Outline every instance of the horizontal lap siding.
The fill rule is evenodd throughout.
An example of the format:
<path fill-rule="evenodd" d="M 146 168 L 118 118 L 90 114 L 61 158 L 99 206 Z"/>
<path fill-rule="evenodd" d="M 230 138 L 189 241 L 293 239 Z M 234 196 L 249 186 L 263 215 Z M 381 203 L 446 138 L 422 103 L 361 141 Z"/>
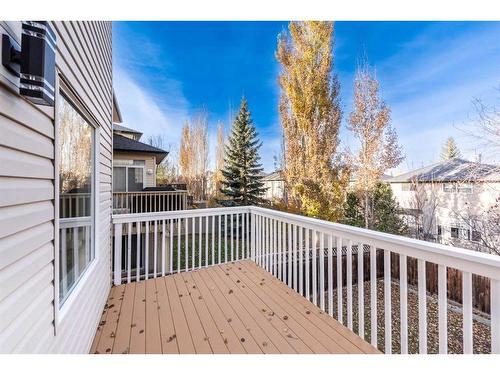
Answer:
<path fill-rule="evenodd" d="M 75 22 L 53 22 L 52 26 L 57 36 L 57 51 L 56 62 L 58 69 L 76 92 L 100 129 L 100 154 L 96 161 L 99 171 L 98 204 L 100 212 L 96 219 L 98 251 L 96 260 L 84 276 L 85 280 L 74 301 L 68 307 L 57 326 L 57 336 L 54 330 L 54 156 L 54 116 L 53 109 L 35 106 L 16 94 L 12 76 L 0 66 L 0 325 L 0 352 L 88 352 L 110 287 L 110 223 L 111 219 L 112 111 L 111 23 Z M 20 41 L 20 22 L 0 22 L 0 32 L 6 32 Z"/>

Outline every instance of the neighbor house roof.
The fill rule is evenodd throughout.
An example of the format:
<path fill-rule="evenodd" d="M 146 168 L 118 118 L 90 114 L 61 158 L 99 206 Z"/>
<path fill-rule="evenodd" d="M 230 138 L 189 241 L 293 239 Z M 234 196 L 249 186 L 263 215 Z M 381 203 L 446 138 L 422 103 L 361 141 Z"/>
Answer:
<path fill-rule="evenodd" d="M 129 133 L 138 134 L 142 135 L 143 133 L 133 129 L 127 127 L 119 124 L 114 123 L 113 125 L 113 129 L 116 131 L 126 132 Z"/>
<path fill-rule="evenodd" d="M 269 173 L 262 178 L 262 181 L 280 181 L 284 180 L 281 170 L 277 170 L 277 171 Z"/>
<path fill-rule="evenodd" d="M 446 160 L 433 164 L 387 179 L 386 182 L 391 183 L 396 183 L 417 181 L 422 182 L 453 182 L 476 181 L 500 181 L 500 167 L 498 166 L 473 162 L 458 158 Z"/>
<path fill-rule="evenodd" d="M 157 148 L 141 142 L 125 137 L 118 134 L 113 134 L 113 150 L 116 151 L 130 152 L 147 153 L 154 154 L 156 157 L 156 162 L 159 163 L 167 156 L 168 152 L 164 150 Z"/>
<path fill-rule="evenodd" d="M 386 182 L 393 177 L 389 175 L 385 174 L 384 172 L 380 178 L 381 181 Z M 357 182 L 357 175 L 355 170 L 351 175 L 350 182 L 352 183 Z"/>

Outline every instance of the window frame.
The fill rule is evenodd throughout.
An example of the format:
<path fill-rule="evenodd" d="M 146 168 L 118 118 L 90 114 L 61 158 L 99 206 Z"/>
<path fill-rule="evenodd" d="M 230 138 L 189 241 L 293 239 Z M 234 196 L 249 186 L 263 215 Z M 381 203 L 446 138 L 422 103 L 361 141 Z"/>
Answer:
<path fill-rule="evenodd" d="M 447 183 L 443 183 L 443 192 L 446 193 L 457 193 L 457 185 L 458 184 L 449 182 Z M 447 186 L 451 186 L 451 189 L 447 190 Z"/>
<path fill-rule="evenodd" d="M 100 183 L 99 168 L 100 146 L 100 127 L 97 122 L 86 108 L 83 102 L 65 79 L 62 73 L 57 68 L 56 73 L 56 90 L 54 110 L 54 229 L 54 335 L 58 335 L 58 329 L 67 316 L 69 311 L 89 281 L 101 257 L 100 251 L 99 234 L 97 227 L 98 219 L 100 215 L 99 196 L 99 187 Z M 59 142 L 59 118 L 58 113 L 61 100 L 61 96 L 75 109 L 92 128 L 93 132 L 92 157 L 93 157 L 92 178 L 92 186 L 93 210 L 91 238 L 91 250 L 94 256 L 80 276 L 78 280 L 62 304 L 59 298 L 59 272 L 60 258 L 59 239 L 59 221 L 60 209 L 59 202 L 60 196 L 59 191 L 60 187 L 59 180 L 60 171 Z"/>
<path fill-rule="evenodd" d="M 132 159 L 134 160 L 130 160 L 133 162 L 137 160 L 144 161 L 144 165 L 130 165 L 122 164 L 123 160 L 116 161 L 113 164 L 113 171 L 115 167 L 116 168 L 125 168 L 125 191 L 115 191 L 114 188 L 114 180 L 113 183 L 113 192 L 121 193 L 136 192 L 143 191 L 146 186 L 146 164 L 145 166 L 146 161 L 141 159 Z M 128 173 L 129 168 L 138 168 L 142 169 L 143 183 L 142 181 L 143 189 L 143 190 L 134 191 L 130 191 L 129 189 L 128 180 Z"/>
<path fill-rule="evenodd" d="M 474 190 L 474 185 L 471 183 L 459 183 L 457 187 L 457 191 L 458 193 L 467 194 L 473 194 Z"/>

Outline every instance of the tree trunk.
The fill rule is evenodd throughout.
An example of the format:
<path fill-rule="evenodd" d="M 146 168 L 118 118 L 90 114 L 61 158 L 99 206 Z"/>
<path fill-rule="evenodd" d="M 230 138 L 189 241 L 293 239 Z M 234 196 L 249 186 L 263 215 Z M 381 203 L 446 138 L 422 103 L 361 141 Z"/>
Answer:
<path fill-rule="evenodd" d="M 369 224 L 368 216 L 369 214 L 369 205 L 368 196 L 368 192 L 366 189 L 364 195 L 366 196 L 364 197 L 365 203 L 365 228 L 367 228 L 368 230 Z"/>

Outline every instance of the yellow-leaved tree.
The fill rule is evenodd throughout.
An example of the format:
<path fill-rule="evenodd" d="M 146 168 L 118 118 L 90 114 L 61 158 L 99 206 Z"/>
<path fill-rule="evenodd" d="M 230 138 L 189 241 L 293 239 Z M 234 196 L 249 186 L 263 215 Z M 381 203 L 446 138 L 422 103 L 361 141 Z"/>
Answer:
<path fill-rule="evenodd" d="M 337 220 L 341 217 L 349 176 L 348 169 L 339 150 L 339 131 L 342 115 L 339 102 L 339 85 L 337 77 L 333 72 L 333 22 L 307 21 L 309 22 L 290 22 L 289 32 L 280 34 L 276 56 L 281 65 L 279 80 L 281 91 L 279 109 L 283 134 L 283 169 L 288 200 L 288 204 L 306 215 L 331 220 Z"/>
<path fill-rule="evenodd" d="M 389 106 L 380 98 L 379 83 L 374 73 L 370 68 L 367 61 L 363 59 L 358 66 L 354 82 L 354 88 L 353 109 L 349 117 L 349 126 L 360 144 L 359 151 L 355 159 L 356 179 L 356 189 L 361 199 L 364 209 L 365 227 L 370 229 L 374 215 L 372 205 L 373 195 L 376 185 L 380 182 L 384 172 L 388 169 L 393 168 L 400 164 L 404 158 L 402 151 L 399 145 L 395 129 L 391 126 Z"/>

